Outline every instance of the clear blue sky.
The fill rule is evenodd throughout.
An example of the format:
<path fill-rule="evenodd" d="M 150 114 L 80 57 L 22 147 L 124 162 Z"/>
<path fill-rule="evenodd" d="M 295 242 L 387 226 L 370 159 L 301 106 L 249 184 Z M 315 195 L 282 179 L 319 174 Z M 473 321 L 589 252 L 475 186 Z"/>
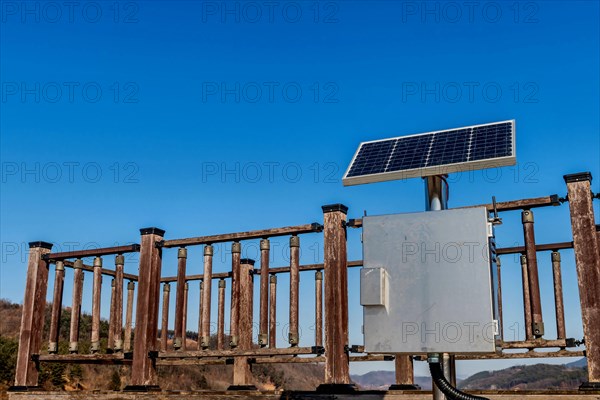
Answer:
<path fill-rule="evenodd" d="M 0 2 L 1 154 L 2 161 L 0 297 L 22 302 L 28 241 L 53 241 L 61 249 L 114 245 L 138 241 L 140 227 L 155 226 L 166 229 L 168 239 L 322 221 L 320 205 L 339 202 L 349 205 L 349 216 L 423 210 L 423 188 L 420 179 L 343 188 L 340 178 L 360 141 L 516 118 L 518 166 L 451 176 L 451 207 L 488 202 L 493 194 L 502 200 L 566 193 L 562 174 L 591 170 L 594 191 L 600 191 L 599 86 L 599 7 L 597 1 L 543 2 L 417 2 L 388 1 L 286 2 L 203 2 L 197 1 L 83 2 L 73 8 L 60 2 Z M 539 242 L 570 240 L 567 205 L 560 208 L 536 212 L 536 232 Z M 571 253 L 564 254 L 568 336 L 581 338 L 577 289 Z M 505 261 L 506 320 L 521 324 L 518 264 Z M 540 258 L 544 313 L 549 337 L 553 336 L 552 290 L 547 253 Z M 351 273 L 351 344 L 361 344 L 357 270 Z M 519 214 L 507 215 L 497 237 L 502 246 L 521 242 Z M 312 274 L 302 275 L 304 344 L 310 342 Z M 322 258 L 319 235 L 303 238 L 302 262 L 318 262 Z M 459 376 L 483 369 L 496 369 L 521 361 L 460 363 Z M 350 232 L 350 259 L 361 259 L 358 232 Z M 174 274 L 176 253 L 165 252 L 164 274 Z M 200 248 L 190 252 L 190 272 L 200 272 Z M 353 365 L 353 373 L 375 368 L 391 368 L 391 363 Z M 273 265 L 286 265 L 281 246 L 274 254 Z M 65 305 L 70 303 L 71 273 L 66 274 Z M 191 289 L 190 308 L 197 307 L 197 286 Z M 135 273 L 136 259 L 131 257 L 126 268 Z M 195 330 L 196 314 L 190 313 L 190 328 Z M 255 247 L 247 246 L 244 254 L 253 257 Z M 285 302 L 285 281 L 282 277 L 281 302 Z M 228 269 L 227 258 L 214 269 Z M 425 374 L 425 366 L 419 363 L 416 374 Z M 285 307 L 281 307 L 279 321 L 285 321 Z M 111 282 L 105 280 L 105 299 Z"/>

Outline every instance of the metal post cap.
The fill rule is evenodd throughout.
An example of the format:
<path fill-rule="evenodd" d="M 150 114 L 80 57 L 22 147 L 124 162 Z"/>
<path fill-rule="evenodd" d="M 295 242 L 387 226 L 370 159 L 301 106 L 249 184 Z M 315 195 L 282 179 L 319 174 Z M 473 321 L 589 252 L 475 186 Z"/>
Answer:
<path fill-rule="evenodd" d="M 527 259 L 526 255 L 521 255 L 520 258 L 520 263 L 523 265 L 527 264 Z"/>
<path fill-rule="evenodd" d="M 290 237 L 290 247 L 299 247 L 300 245 L 300 241 L 298 236 L 296 235 Z"/>
<path fill-rule="evenodd" d="M 241 253 L 241 243 L 239 242 L 233 242 L 232 245 L 231 252 L 234 253 Z"/>
<path fill-rule="evenodd" d="M 315 275 L 315 279 L 318 280 L 322 280 L 323 278 L 323 272 L 321 271 L 316 271 Z"/>
<path fill-rule="evenodd" d="M 102 267 L 102 258 L 100 257 L 95 257 L 93 262 L 93 266 L 94 268 L 98 267 Z"/>
<path fill-rule="evenodd" d="M 270 248 L 270 243 L 269 239 L 262 239 L 260 242 L 260 250 L 269 250 Z"/>
<path fill-rule="evenodd" d="M 182 247 L 178 249 L 178 258 L 187 258 L 187 249 L 183 247 Z"/>
<path fill-rule="evenodd" d="M 552 262 L 560 262 L 561 260 L 561 256 L 559 252 L 557 251 L 553 251 L 551 254 L 551 258 Z"/>
<path fill-rule="evenodd" d="M 219 282 L 218 287 L 221 288 L 225 288 L 226 286 L 226 281 L 224 279 L 220 279 Z"/>
<path fill-rule="evenodd" d="M 129 281 L 127 286 L 128 290 L 134 290 L 135 288 L 135 282 L 131 281 Z"/>
<path fill-rule="evenodd" d="M 165 283 L 163 287 L 163 291 L 166 292 L 170 292 L 170 285 L 169 283 Z"/>
<path fill-rule="evenodd" d="M 213 246 L 211 245 L 206 245 L 204 248 L 204 256 L 213 256 Z"/>
<path fill-rule="evenodd" d="M 265 346 L 268 342 L 268 335 L 263 333 L 261 334 L 259 334 L 258 341 L 259 345 Z"/>
<path fill-rule="evenodd" d="M 275 275 L 271 275 L 270 278 L 270 283 L 276 284 L 277 282 L 277 276 Z"/>
<path fill-rule="evenodd" d="M 522 223 L 533 223 L 534 221 L 533 212 L 530 210 L 523 210 L 522 213 Z"/>
<path fill-rule="evenodd" d="M 124 256 L 125 255 L 119 254 L 115 256 L 115 265 L 124 265 Z"/>
<path fill-rule="evenodd" d="M 82 269 L 83 267 L 83 261 L 80 259 L 76 259 L 73 266 L 74 269 Z"/>
<path fill-rule="evenodd" d="M 64 271 L 64 262 L 62 261 L 57 261 L 55 265 L 55 270 L 58 271 Z"/>

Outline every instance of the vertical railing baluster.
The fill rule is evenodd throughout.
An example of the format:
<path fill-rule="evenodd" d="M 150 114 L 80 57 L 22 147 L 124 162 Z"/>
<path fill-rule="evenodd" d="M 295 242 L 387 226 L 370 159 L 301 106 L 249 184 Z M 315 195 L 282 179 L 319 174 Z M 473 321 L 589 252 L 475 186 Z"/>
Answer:
<path fill-rule="evenodd" d="M 79 349 L 78 343 L 79 339 L 79 333 L 81 312 L 81 308 L 84 276 L 82 266 L 83 268 L 83 262 L 81 259 L 77 259 L 74 263 L 73 268 L 74 268 L 73 289 L 72 303 L 70 327 L 70 336 L 69 351 L 72 353 L 77 353 Z"/>
<path fill-rule="evenodd" d="M 178 251 L 178 266 L 177 275 L 176 298 L 174 333 L 174 341 L 173 346 L 175 350 L 179 350 L 182 346 L 182 329 L 184 314 L 183 309 L 185 285 L 186 266 L 187 256 L 187 249 L 182 247 Z"/>
<path fill-rule="evenodd" d="M 162 316 L 161 327 L 161 351 L 166 352 L 168 348 L 168 323 L 169 311 L 170 289 L 170 284 L 166 282 L 163 286 Z"/>
<path fill-rule="evenodd" d="M 115 320 L 116 308 L 115 310 L 116 304 L 116 298 L 115 300 L 116 293 L 115 286 L 115 282 L 114 277 L 111 281 L 111 293 L 109 311 L 109 325 L 108 329 L 107 352 L 112 353 L 114 350 L 113 344 L 114 338 L 114 333 L 115 327 L 114 329 Z"/>
<path fill-rule="evenodd" d="M 213 245 L 206 245 L 204 248 L 204 281 L 206 283 L 202 297 L 202 325 L 200 343 L 201 348 L 205 349 L 209 347 L 210 339 L 211 305 L 212 275 L 213 249 Z"/>
<path fill-rule="evenodd" d="M 201 341 L 202 327 L 203 309 L 203 300 L 204 284 L 203 280 L 199 280 L 199 298 L 198 319 L 198 331 L 197 329 L 198 335 L 197 348 L 198 350 L 202 350 Z"/>
<path fill-rule="evenodd" d="M 556 322 L 557 330 L 557 339 L 566 339 L 566 334 L 564 312 L 561 267 L 561 254 L 557 251 L 553 251 L 551 254 L 552 267 L 553 271 L 553 280 L 555 303 Z"/>
<path fill-rule="evenodd" d="M 49 339 L 48 352 L 52 354 L 57 353 L 58 349 L 58 345 L 60 328 L 60 323 L 62 307 L 64 280 L 65 273 L 63 261 L 57 261 L 55 264 L 55 276 L 53 298 Z"/>
<path fill-rule="evenodd" d="M 261 265 L 260 274 L 260 300 L 259 331 L 258 342 L 261 347 L 265 347 L 268 343 L 269 299 L 269 264 L 270 240 L 265 238 L 260 241 L 260 248 L 261 256 L 260 267 Z"/>
<path fill-rule="evenodd" d="M 198 337 L 197 348 L 198 350 L 202 350 L 201 341 L 202 323 L 203 311 L 203 295 L 204 285 L 203 280 L 199 280 L 199 292 L 198 325 Z"/>
<path fill-rule="evenodd" d="M 276 337 L 277 324 L 276 319 L 276 303 L 277 281 L 277 275 L 271 275 L 269 280 L 270 284 L 269 311 L 269 348 L 277 348 Z"/>
<path fill-rule="evenodd" d="M 526 255 L 521 255 L 520 259 L 521 265 L 522 274 L 523 296 L 524 318 L 525 324 L 526 340 L 530 340 L 533 339 L 533 331 L 531 309 L 531 300 L 528 275 L 527 259 Z"/>
<path fill-rule="evenodd" d="M 132 339 L 132 320 L 135 285 L 135 281 L 129 281 L 127 287 L 127 293 L 126 316 L 123 351 L 126 352 L 130 352 L 132 348 L 131 337 Z"/>
<path fill-rule="evenodd" d="M 528 277 L 531 303 L 532 327 L 534 337 L 538 338 L 544 336 L 544 326 L 543 322 L 541 301 L 537 261 L 537 257 L 535 245 L 534 224 L 534 218 L 532 210 L 524 210 L 522 213 L 522 218 L 525 247 L 525 251 L 527 259 Z"/>
<path fill-rule="evenodd" d="M 319 270 L 315 274 L 315 345 L 319 347 L 323 346 L 323 319 L 322 315 L 323 307 L 322 303 L 323 301 L 323 272 Z"/>
<path fill-rule="evenodd" d="M 241 244 L 235 241 L 232 245 L 232 279 L 231 296 L 230 329 L 230 345 L 232 348 L 238 346 L 239 333 L 238 329 L 239 309 L 239 303 L 240 289 L 239 284 L 240 274 Z"/>
<path fill-rule="evenodd" d="M 501 271 L 501 260 L 499 256 L 496 256 L 497 280 L 498 283 L 497 294 L 498 316 L 500 336 L 503 337 L 503 326 L 504 328 L 503 319 L 503 311 L 502 294 Z"/>
<path fill-rule="evenodd" d="M 93 282 L 92 305 L 91 337 L 91 345 L 90 349 L 93 354 L 100 350 L 100 322 L 101 300 L 102 272 L 102 257 L 95 257 L 93 264 Z"/>
<path fill-rule="evenodd" d="M 187 320 L 188 298 L 189 288 L 189 284 L 186 280 L 184 287 L 183 311 L 182 323 L 181 330 L 182 328 L 181 334 L 182 340 L 181 344 L 181 348 L 184 352 L 187 348 Z"/>
<path fill-rule="evenodd" d="M 223 350 L 224 348 L 225 333 L 224 330 L 225 298 L 226 282 L 224 279 L 220 279 L 218 288 L 218 308 L 217 347 L 218 350 Z"/>
<path fill-rule="evenodd" d="M 297 346 L 299 342 L 299 328 L 298 324 L 299 312 L 299 249 L 300 243 L 298 235 L 290 236 L 290 298 L 289 321 L 289 342 L 291 346 Z"/>
<path fill-rule="evenodd" d="M 123 285 L 124 263 L 124 257 L 121 253 L 115 256 L 115 308 L 114 331 L 114 337 L 113 350 L 119 352 L 123 350 L 123 341 L 122 337 L 123 323 Z"/>

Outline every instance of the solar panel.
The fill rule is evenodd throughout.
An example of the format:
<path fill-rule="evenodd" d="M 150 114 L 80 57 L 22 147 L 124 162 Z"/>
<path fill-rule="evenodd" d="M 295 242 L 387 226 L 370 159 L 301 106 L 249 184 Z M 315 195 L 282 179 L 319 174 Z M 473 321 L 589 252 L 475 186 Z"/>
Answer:
<path fill-rule="evenodd" d="M 361 143 L 352 160 L 343 178 L 343 182 L 345 186 L 399 179 L 438 175 L 461 171 L 513 165 L 516 163 L 515 145 L 515 120 L 505 121 L 398 137 Z"/>

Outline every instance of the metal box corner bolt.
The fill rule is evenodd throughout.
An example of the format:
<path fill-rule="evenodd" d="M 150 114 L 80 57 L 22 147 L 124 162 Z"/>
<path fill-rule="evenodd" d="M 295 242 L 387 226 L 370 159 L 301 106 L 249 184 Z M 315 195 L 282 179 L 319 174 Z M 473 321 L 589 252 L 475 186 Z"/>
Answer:
<path fill-rule="evenodd" d="M 361 303 L 363 307 L 365 352 L 423 354 L 434 352 L 459 353 L 488 353 L 496 351 L 497 322 L 496 297 L 497 281 L 495 263 L 495 251 L 488 222 L 487 210 L 483 207 L 475 208 L 363 217 L 363 238 L 364 266 L 361 272 Z"/>

